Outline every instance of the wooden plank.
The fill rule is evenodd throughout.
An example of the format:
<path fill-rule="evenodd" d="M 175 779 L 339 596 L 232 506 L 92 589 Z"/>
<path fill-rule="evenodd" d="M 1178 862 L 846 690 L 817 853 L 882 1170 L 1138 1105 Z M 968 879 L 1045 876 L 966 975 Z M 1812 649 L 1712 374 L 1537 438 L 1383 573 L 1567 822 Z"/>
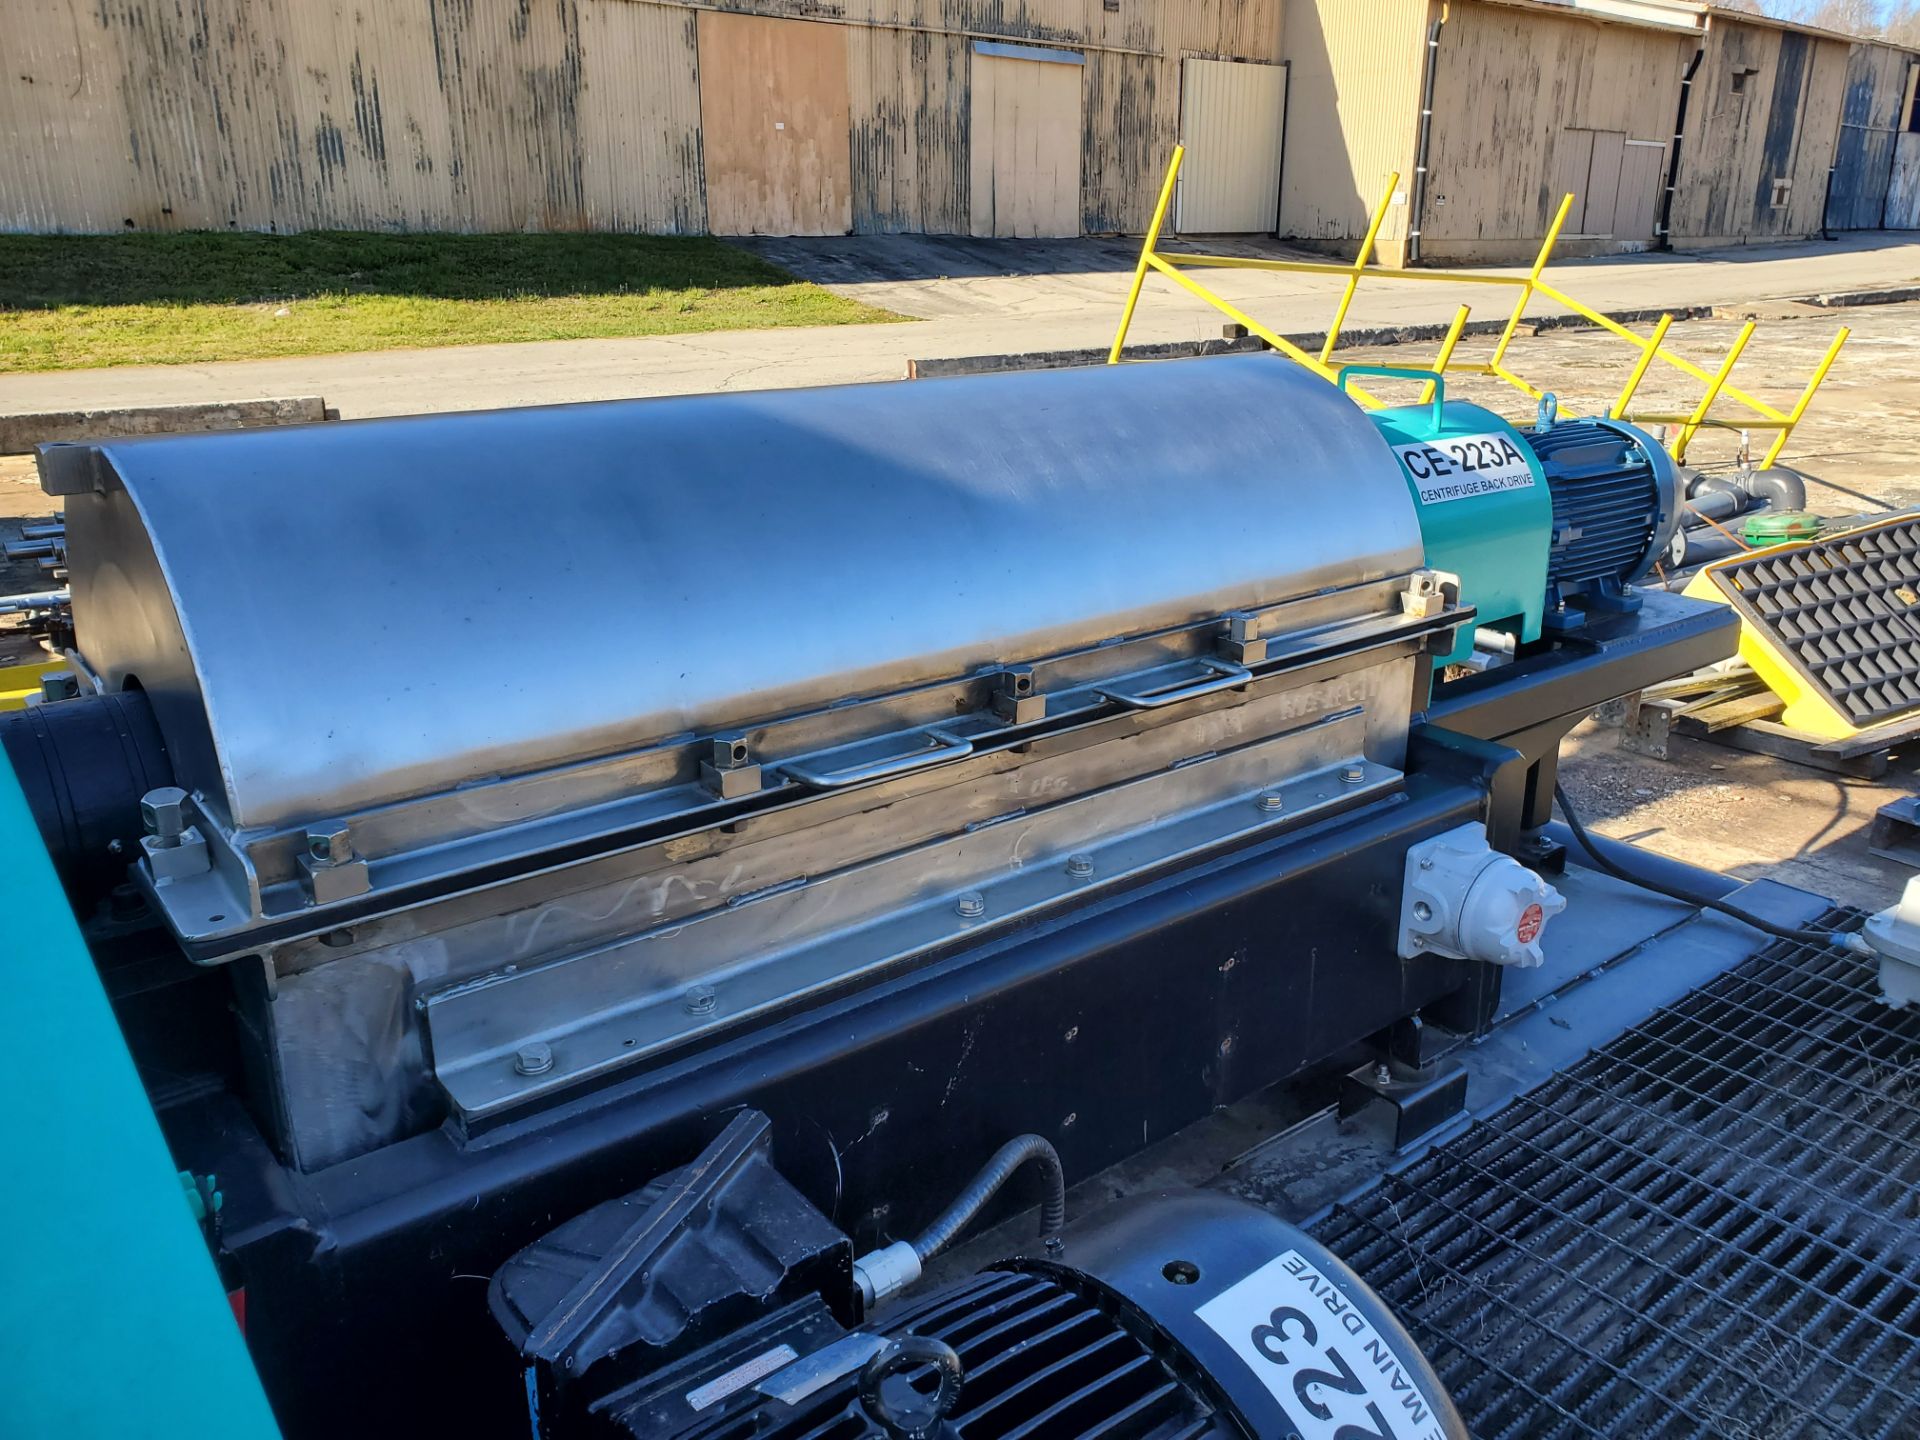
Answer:
<path fill-rule="evenodd" d="M 1780 758 L 1815 769 L 1867 779 L 1879 779 L 1890 769 L 1889 755 L 1884 748 L 1857 755 L 1841 756 L 1824 751 L 1818 739 L 1770 720 L 1763 719 L 1708 734 L 1702 729 L 1698 736 L 1730 748 Z M 1687 722 L 1682 720 L 1675 726 L 1684 733 Z"/>
<path fill-rule="evenodd" d="M 709 229 L 718 234 L 822 235 L 847 233 L 852 227 L 852 201 L 847 33 L 843 26 L 702 10 L 698 19 L 699 77 Z"/>
<path fill-rule="evenodd" d="M 1686 712 L 1686 718 L 1696 722 L 1711 733 L 1756 720 L 1771 718 L 1784 710 L 1784 702 L 1769 691 L 1757 694 L 1728 699 Z"/>

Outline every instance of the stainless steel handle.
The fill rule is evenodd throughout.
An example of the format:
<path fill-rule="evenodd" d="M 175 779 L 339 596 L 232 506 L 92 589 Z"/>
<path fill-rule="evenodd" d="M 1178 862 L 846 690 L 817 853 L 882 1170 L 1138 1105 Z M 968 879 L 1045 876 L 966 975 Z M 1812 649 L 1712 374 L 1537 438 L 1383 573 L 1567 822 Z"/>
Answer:
<path fill-rule="evenodd" d="M 1213 659 L 1206 659 L 1199 662 L 1214 673 L 1206 678 L 1161 689 L 1143 688 L 1136 690 L 1125 689 L 1118 683 L 1094 687 L 1097 693 L 1113 701 L 1138 709 L 1151 709 L 1192 699 L 1250 682 L 1253 678 L 1250 670 L 1243 666 Z"/>
<path fill-rule="evenodd" d="M 921 732 L 936 743 L 929 749 L 838 769 L 822 769 L 805 758 L 781 762 L 778 769 L 793 779 L 817 788 L 831 789 L 867 782 L 962 758 L 973 753 L 973 742 L 935 731 Z"/>

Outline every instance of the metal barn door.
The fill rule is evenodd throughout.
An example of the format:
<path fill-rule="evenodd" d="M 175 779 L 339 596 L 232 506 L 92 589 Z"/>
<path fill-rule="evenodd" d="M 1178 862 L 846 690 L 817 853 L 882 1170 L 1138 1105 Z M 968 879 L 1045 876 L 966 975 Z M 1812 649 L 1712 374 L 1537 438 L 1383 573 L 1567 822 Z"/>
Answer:
<path fill-rule="evenodd" d="M 1563 195 L 1570 193 L 1575 197 L 1562 233 L 1565 238 L 1613 239 L 1626 151 L 1626 135 L 1622 132 L 1571 128 L 1561 131 L 1555 147 L 1555 178 L 1548 195 L 1549 219 L 1557 209 Z"/>
<path fill-rule="evenodd" d="M 709 230 L 717 234 L 818 235 L 848 233 L 852 227 L 849 95 L 846 31 L 838 25 L 702 10 L 697 21 L 702 138 Z"/>
<path fill-rule="evenodd" d="M 1908 60 L 1904 53 L 1877 46 L 1860 45 L 1850 53 L 1841 127 L 1836 147 L 1824 223 L 1831 229 L 1876 229 L 1883 225 L 1894 165 L 1896 140 L 1902 128 L 1903 108 L 1908 92 Z"/>
<path fill-rule="evenodd" d="M 1030 238 L 1072 236 L 1080 234 L 1083 57 L 1077 52 L 976 40 L 971 63 L 971 234 L 978 236 Z"/>
<path fill-rule="evenodd" d="M 1920 230 L 1920 133 L 1904 132 L 1896 138 L 1893 169 L 1884 218 L 1884 227 L 1888 229 Z"/>
<path fill-rule="evenodd" d="M 1184 233 L 1271 233 L 1276 227 L 1288 73 L 1284 65 L 1187 58 L 1181 62 L 1181 142 L 1186 148 L 1176 195 L 1175 228 Z"/>

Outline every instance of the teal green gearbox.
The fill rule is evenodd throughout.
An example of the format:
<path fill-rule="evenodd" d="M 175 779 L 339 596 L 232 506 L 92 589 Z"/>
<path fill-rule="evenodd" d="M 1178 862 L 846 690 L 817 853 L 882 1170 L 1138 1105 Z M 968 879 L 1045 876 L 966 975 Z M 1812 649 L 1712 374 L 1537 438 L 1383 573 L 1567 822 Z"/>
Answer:
<path fill-rule="evenodd" d="M 1444 379 L 1435 373 L 1384 367 L 1353 367 L 1342 371 L 1342 388 L 1348 374 L 1380 374 L 1435 383 L 1431 404 L 1379 410 L 1370 415 L 1396 453 L 1419 513 L 1428 567 L 1459 576 L 1462 601 L 1477 609 L 1477 626 L 1506 630 L 1524 643 L 1540 638 L 1548 586 L 1548 560 L 1553 531 L 1553 501 L 1545 475 L 1531 447 L 1508 421 L 1476 404 L 1444 401 Z M 1463 662 L 1473 650 L 1472 627 L 1463 627 L 1453 651 L 1436 662 L 1441 665 Z"/>

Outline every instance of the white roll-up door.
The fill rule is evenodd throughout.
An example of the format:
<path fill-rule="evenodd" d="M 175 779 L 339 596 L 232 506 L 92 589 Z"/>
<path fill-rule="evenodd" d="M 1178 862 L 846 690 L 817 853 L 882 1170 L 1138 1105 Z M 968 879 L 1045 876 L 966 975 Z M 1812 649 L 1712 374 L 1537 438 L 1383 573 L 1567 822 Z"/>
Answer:
<path fill-rule="evenodd" d="M 1175 228 L 1184 233 L 1270 233 L 1276 225 L 1288 71 L 1280 64 L 1191 59 L 1182 61 L 1181 142 L 1186 148 L 1176 198 Z"/>

